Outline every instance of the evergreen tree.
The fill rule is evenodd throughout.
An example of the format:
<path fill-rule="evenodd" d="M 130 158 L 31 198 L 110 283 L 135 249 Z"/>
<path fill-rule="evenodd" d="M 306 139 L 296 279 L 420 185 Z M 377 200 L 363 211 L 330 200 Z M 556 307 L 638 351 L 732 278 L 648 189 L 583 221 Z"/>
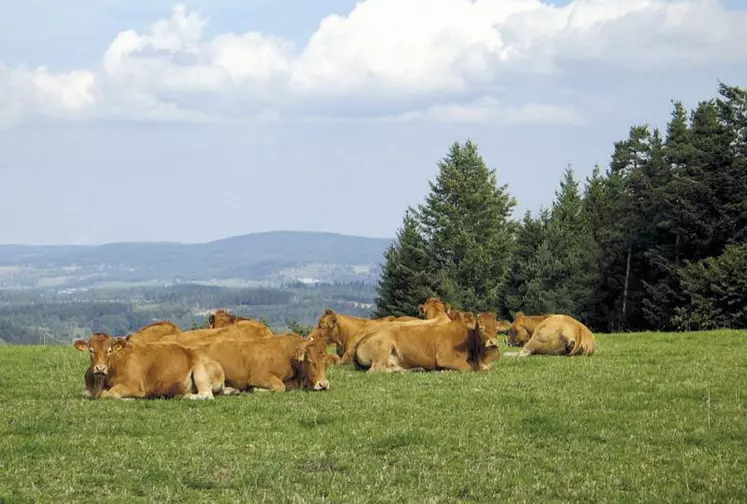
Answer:
<path fill-rule="evenodd" d="M 523 232 L 541 226 L 541 240 L 527 257 L 517 258 L 516 265 L 524 277 L 523 284 L 516 289 L 521 295 L 520 306 L 514 301 L 515 307 L 531 313 L 565 313 L 587 321 L 591 296 L 598 280 L 597 269 L 599 258 L 598 249 L 589 225 L 578 183 L 570 165 L 564 173 L 551 210 L 540 217 L 541 225 L 525 218 Z M 526 235 L 523 239 L 525 245 L 530 240 Z"/>
<path fill-rule="evenodd" d="M 530 211 L 526 211 L 522 222 L 517 234 L 516 242 L 511 264 L 507 277 L 506 298 L 504 305 L 510 314 L 520 311 L 527 313 L 541 313 L 547 310 L 547 302 L 543 295 L 543 285 L 539 278 L 537 255 L 539 249 L 545 242 L 545 231 L 550 217 L 548 209 L 541 208 L 537 219 L 533 218 Z"/>
<path fill-rule="evenodd" d="M 418 306 L 431 294 L 430 281 L 428 275 L 429 262 L 425 243 L 410 209 L 405 214 L 402 227 L 398 231 L 396 241 L 385 251 L 385 262 L 382 273 L 377 286 L 376 307 L 374 316 L 381 317 L 392 315 L 397 316 L 418 316 Z"/>
<path fill-rule="evenodd" d="M 430 270 L 436 282 L 434 288 L 436 293 L 456 307 L 468 310 L 500 310 L 503 292 L 517 226 L 511 219 L 511 213 L 517 202 L 508 194 L 507 185 L 498 186 L 495 171 L 489 169 L 480 155 L 476 144 L 468 140 L 465 144 L 453 143 L 447 156 L 439 162 L 439 173 L 435 182 L 430 182 L 430 191 L 424 203 L 419 206 L 417 217 L 424 231 L 424 237 L 428 243 Z"/>

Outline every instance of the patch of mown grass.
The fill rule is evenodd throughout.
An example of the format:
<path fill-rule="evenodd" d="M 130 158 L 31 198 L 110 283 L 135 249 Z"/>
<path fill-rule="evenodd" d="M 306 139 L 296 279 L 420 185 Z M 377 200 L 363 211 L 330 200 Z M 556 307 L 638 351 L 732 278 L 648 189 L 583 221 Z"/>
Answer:
<path fill-rule="evenodd" d="M 39 502 L 193 502 L 442 502 L 549 501 L 744 502 L 747 498 L 747 420 L 744 391 L 747 378 L 747 332 L 718 331 L 705 333 L 601 335 L 599 353 L 590 358 L 535 357 L 526 359 L 501 359 L 489 373 L 456 373 L 366 374 L 346 366 L 329 370 L 331 389 L 326 392 L 257 393 L 208 401 L 91 401 L 80 396 L 87 357 L 68 347 L 2 347 L 0 358 L 0 501 Z"/>

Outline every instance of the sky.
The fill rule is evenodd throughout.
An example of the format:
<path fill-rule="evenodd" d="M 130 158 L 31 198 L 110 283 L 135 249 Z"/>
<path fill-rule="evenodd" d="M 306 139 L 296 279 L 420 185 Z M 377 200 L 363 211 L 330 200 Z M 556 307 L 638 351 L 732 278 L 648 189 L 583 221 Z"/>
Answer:
<path fill-rule="evenodd" d="M 747 3 L 743 0 L 362 0 L 238 0 L 173 2 L 161 0 L 0 0 L 0 244 L 95 244 L 126 241 L 174 241 L 193 243 L 260 231 L 308 230 L 393 238 L 406 208 L 422 202 L 451 143 L 473 139 L 499 180 L 517 200 L 516 217 L 551 204 L 563 171 L 570 164 L 582 182 L 597 164 L 606 169 L 615 141 L 624 139 L 633 124 L 665 127 L 675 98 L 690 108 L 716 95 L 719 80 L 731 85 L 747 86 Z"/>

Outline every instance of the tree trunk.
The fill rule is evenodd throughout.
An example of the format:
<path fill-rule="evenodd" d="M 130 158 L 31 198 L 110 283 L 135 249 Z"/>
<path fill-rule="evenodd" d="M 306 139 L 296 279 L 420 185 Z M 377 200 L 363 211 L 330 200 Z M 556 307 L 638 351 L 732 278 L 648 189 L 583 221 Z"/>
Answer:
<path fill-rule="evenodd" d="M 628 247 L 626 266 L 626 271 L 624 284 L 624 288 L 622 308 L 622 322 L 625 323 L 626 321 L 627 303 L 629 284 L 629 280 L 631 265 L 632 245 Z"/>

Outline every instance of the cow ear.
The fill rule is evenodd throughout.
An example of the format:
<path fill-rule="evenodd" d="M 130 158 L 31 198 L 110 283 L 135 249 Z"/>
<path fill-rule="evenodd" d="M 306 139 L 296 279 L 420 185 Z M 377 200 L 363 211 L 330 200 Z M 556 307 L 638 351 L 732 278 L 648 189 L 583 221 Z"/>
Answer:
<path fill-rule="evenodd" d="M 79 351 L 88 351 L 89 347 L 89 341 L 87 340 L 82 339 L 78 339 L 73 342 L 73 347 L 77 349 Z"/>

